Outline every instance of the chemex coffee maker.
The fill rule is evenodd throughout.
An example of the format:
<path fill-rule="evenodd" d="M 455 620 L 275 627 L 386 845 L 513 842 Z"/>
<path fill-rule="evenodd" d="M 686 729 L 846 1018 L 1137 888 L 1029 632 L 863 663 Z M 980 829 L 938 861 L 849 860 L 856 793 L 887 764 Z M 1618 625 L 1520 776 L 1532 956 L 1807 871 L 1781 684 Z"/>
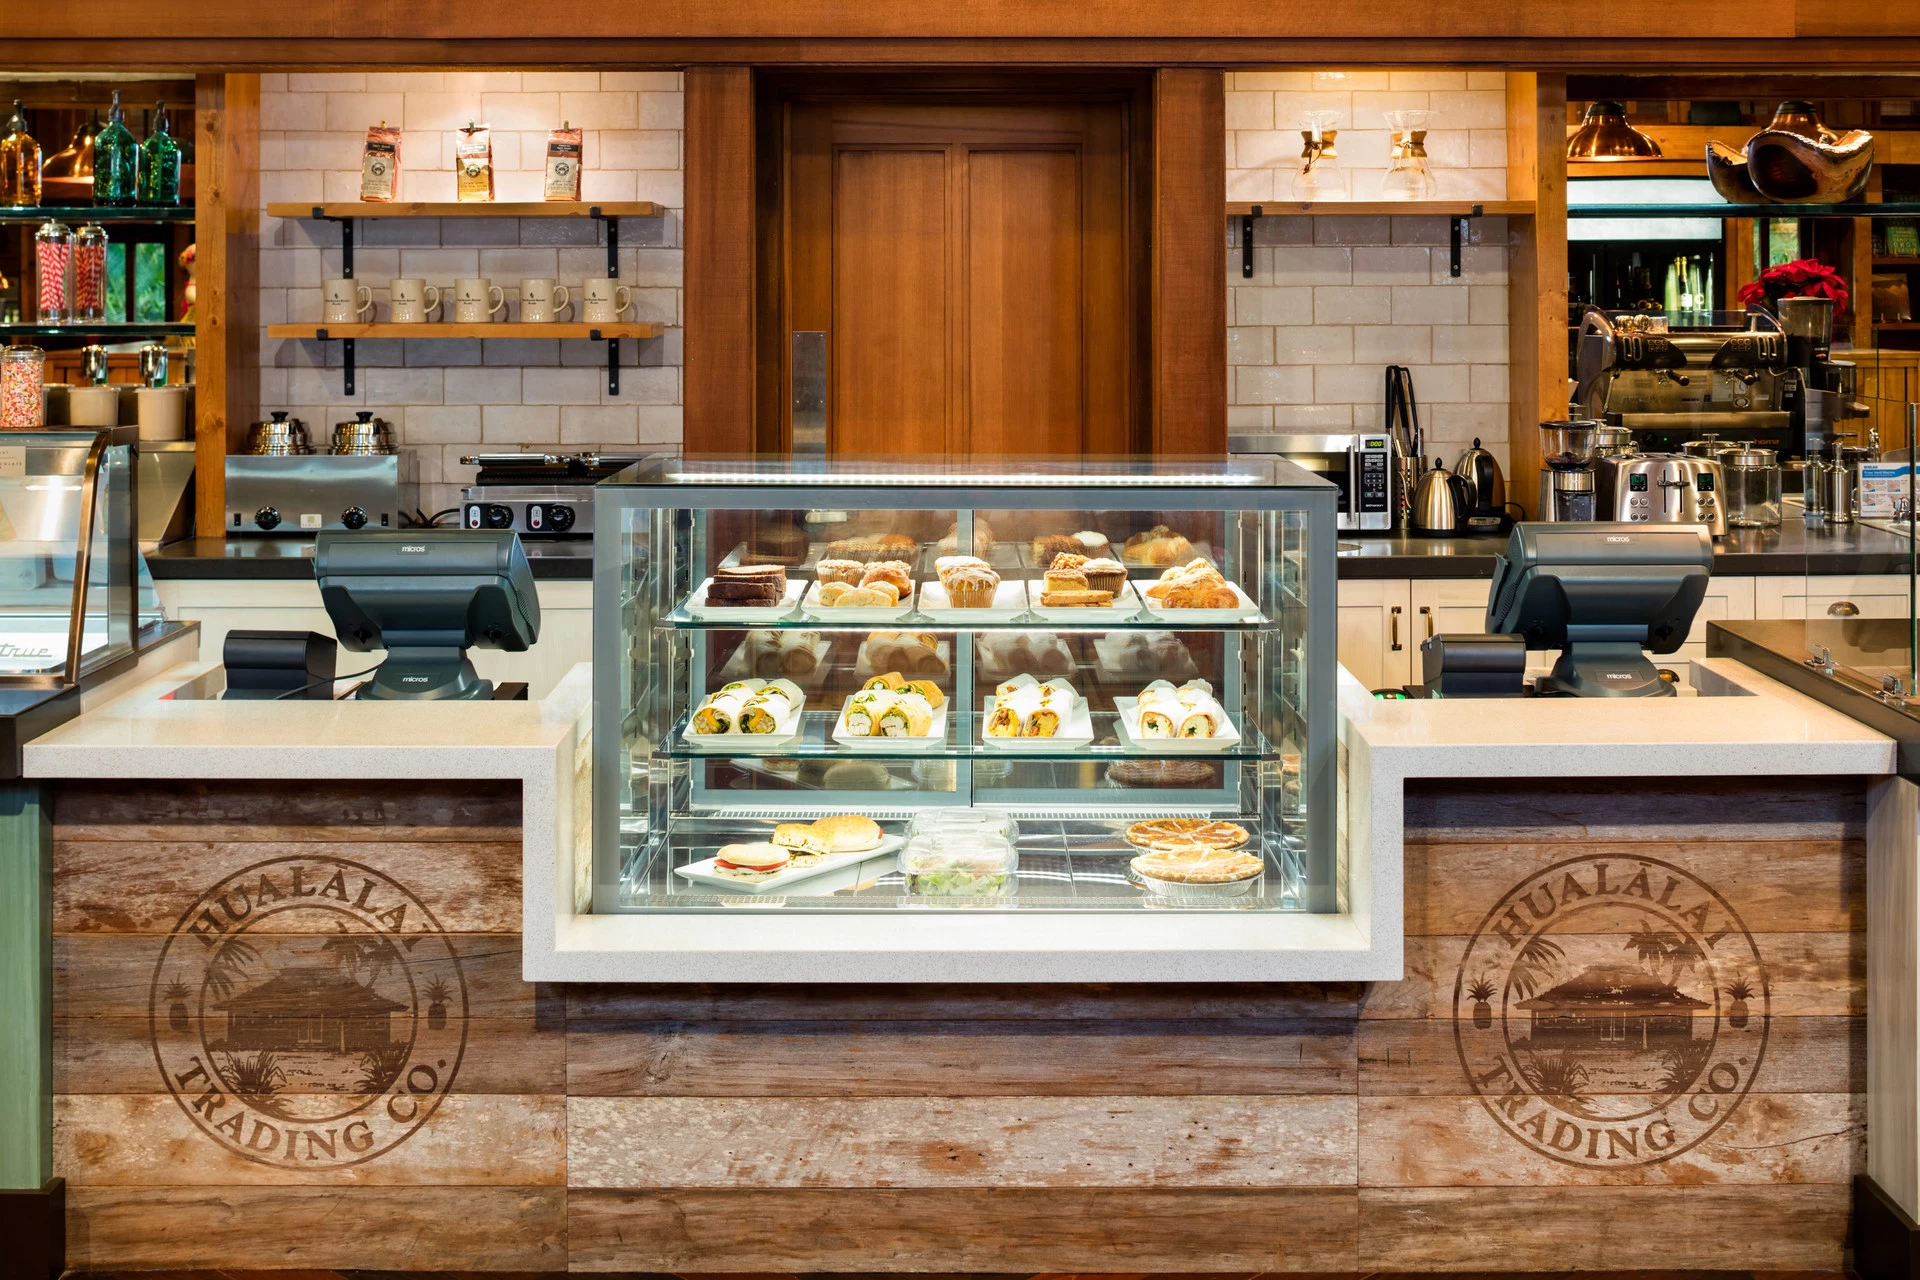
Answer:
<path fill-rule="evenodd" d="M 1648 453 L 1680 455 L 1687 441 L 1712 433 L 1729 442 L 1774 450 L 1781 459 L 1817 457 L 1830 447 L 1839 423 L 1866 415 L 1866 407 L 1855 402 L 1855 366 L 1832 358 L 1833 301 L 1822 298 L 1788 298 L 1778 303 L 1778 315 L 1757 304 L 1746 309 L 1739 325 L 1668 328 L 1658 316 L 1610 313 L 1590 305 L 1583 313 L 1577 340 L 1574 406 L 1579 416 L 1627 427 L 1637 448 Z"/>

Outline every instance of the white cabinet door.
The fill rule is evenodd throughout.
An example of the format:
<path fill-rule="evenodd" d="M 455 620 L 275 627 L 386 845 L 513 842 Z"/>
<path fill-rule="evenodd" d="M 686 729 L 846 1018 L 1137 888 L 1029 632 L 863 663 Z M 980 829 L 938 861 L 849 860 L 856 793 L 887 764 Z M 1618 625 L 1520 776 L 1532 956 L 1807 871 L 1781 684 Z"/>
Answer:
<path fill-rule="evenodd" d="M 1410 600 L 1415 628 L 1413 638 L 1411 664 L 1415 678 L 1421 676 L 1419 646 L 1426 638 L 1443 633 L 1483 634 L 1487 631 L 1485 613 L 1491 586 L 1491 579 L 1416 579 L 1410 583 Z"/>
<path fill-rule="evenodd" d="M 218 661 L 230 630 L 309 630 L 332 637 L 335 633 L 315 582 L 308 580 L 272 580 L 258 581 L 165 579 L 155 584 L 166 617 L 202 623 L 201 658 Z M 536 584 L 542 615 L 539 641 L 523 654 L 476 648 L 469 653 L 479 676 L 496 681 L 524 681 L 531 699 L 543 699 L 574 664 L 591 660 L 591 582 L 546 580 Z M 384 651 L 354 653 L 341 650 L 336 667 L 342 675 L 370 668 L 385 659 Z"/>
<path fill-rule="evenodd" d="M 1780 575 L 1756 579 L 1755 617 L 1765 619 L 1791 619 L 1829 617 L 1897 618 L 1906 616 L 1909 605 L 1909 583 L 1905 575 L 1833 576 Z"/>
<path fill-rule="evenodd" d="M 1410 657 L 1417 645 L 1410 616 L 1409 581 L 1390 579 L 1348 579 L 1338 583 L 1337 647 L 1338 661 L 1369 689 L 1397 688 L 1409 682 L 1413 671 Z"/>

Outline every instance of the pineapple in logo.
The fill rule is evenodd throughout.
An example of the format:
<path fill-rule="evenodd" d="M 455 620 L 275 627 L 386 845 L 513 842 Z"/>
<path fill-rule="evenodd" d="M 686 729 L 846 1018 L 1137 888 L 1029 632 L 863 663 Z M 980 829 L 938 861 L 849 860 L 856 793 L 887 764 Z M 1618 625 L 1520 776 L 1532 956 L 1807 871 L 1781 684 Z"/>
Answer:
<path fill-rule="evenodd" d="M 181 982 L 176 981 L 169 983 L 162 996 L 169 1003 L 168 1020 L 170 1029 L 178 1033 L 184 1033 L 190 1030 L 189 1013 L 187 1003 L 191 995 L 189 988 Z"/>
<path fill-rule="evenodd" d="M 430 1030 L 437 1031 L 444 1029 L 447 1018 L 447 1005 L 452 996 L 452 992 L 447 983 L 437 977 L 426 988 L 424 993 L 428 1001 L 428 1025 Z"/>
<path fill-rule="evenodd" d="M 1731 1002 L 1728 1009 L 1728 1026 L 1735 1030 L 1745 1029 L 1749 1021 L 1749 1010 L 1747 1002 L 1753 996 L 1753 990 L 1750 982 L 1744 978 L 1736 978 L 1724 990 Z"/>
<path fill-rule="evenodd" d="M 1476 1029 L 1483 1030 L 1489 1029 L 1492 1024 L 1492 1011 L 1490 1002 L 1497 991 L 1495 983 L 1483 975 L 1468 986 L 1468 994 L 1474 1002 L 1472 1012 L 1473 1024 Z"/>

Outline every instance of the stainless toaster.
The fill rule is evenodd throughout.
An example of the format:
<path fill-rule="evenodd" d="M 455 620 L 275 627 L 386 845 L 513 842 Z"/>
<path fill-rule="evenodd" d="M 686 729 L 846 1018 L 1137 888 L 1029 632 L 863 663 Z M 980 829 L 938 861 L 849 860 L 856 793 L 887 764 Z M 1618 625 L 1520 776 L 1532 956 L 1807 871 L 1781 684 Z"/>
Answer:
<path fill-rule="evenodd" d="M 1684 455 L 1636 453 L 1595 458 L 1597 518 L 1626 522 L 1697 524 L 1706 525 L 1713 537 L 1725 535 L 1726 527 L 1721 467 L 1718 461 Z"/>

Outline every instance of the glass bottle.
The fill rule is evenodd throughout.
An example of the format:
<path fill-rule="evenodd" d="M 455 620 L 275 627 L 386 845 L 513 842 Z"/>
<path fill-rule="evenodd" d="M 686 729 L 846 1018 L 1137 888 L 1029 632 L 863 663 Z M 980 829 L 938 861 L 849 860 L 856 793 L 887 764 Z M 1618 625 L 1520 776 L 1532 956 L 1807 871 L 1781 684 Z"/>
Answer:
<path fill-rule="evenodd" d="M 72 320 L 72 231 L 67 225 L 56 220 L 49 220 L 40 226 L 34 236 L 37 291 L 37 322 L 43 324 L 62 324 Z"/>
<path fill-rule="evenodd" d="M 138 204 L 154 206 L 173 206 L 179 203 L 180 148 L 169 132 L 170 120 L 164 101 L 156 103 L 154 122 L 148 138 L 142 143 L 137 188 Z"/>
<path fill-rule="evenodd" d="M 39 204 L 41 196 L 41 152 L 38 142 L 29 134 L 22 101 L 15 99 L 5 138 L 0 139 L 0 200 L 11 207 L 31 207 Z"/>
<path fill-rule="evenodd" d="M 94 191 L 96 204 L 107 206 L 130 206 L 136 202 L 139 146 L 125 125 L 120 93 L 116 90 L 113 95 L 109 121 L 96 138 L 94 148 Z"/>
<path fill-rule="evenodd" d="M 1292 180 L 1291 195 L 1301 202 L 1341 200 L 1348 196 L 1345 176 L 1334 162 L 1337 158 L 1335 146 L 1339 113 L 1325 110 L 1305 112 L 1301 118 L 1303 146 L 1300 165 Z"/>
<path fill-rule="evenodd" d="M 13 343 L 0 350 L 0 430 L 28 430 L 44 425 L 45 352 L 36 346 Z"/>
<path fill-rule="evenodd" d="M 1410 109 L 1386 112 L 1384 117 L 1391 132 L 1391 145 L 1389 167 L 1382 184 L 1382 200 L 1428 201 L 1437 197 L 1437 183 L 1428 160 L 1424 142 L 1431 111 Z"/>
<path fill-rule="evenodd" d="M 104 319 L 105 283 L 108 236 L 103 227 L 94 222 L 81 226 L 73 235 L 71 256 L 73 285 L 72 290 L 73 319 L 80 321 Z"/>

